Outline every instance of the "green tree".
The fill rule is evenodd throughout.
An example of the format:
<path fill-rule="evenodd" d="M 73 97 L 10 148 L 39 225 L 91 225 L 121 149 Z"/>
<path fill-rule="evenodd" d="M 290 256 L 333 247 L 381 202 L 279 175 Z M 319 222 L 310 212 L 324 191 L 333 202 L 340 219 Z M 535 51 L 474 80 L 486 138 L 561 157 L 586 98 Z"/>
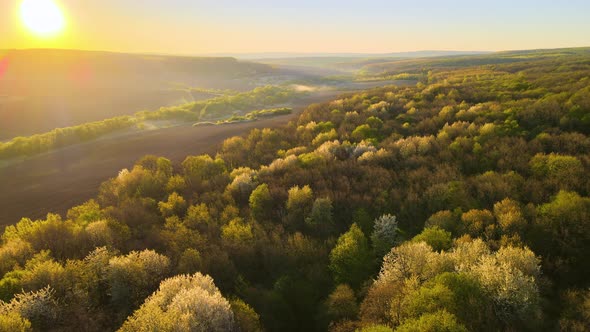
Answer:
<path fill-rule="evenodd" d="M 187 185 L 185 179 L 180 175 L 175 175 L 170 177 L 166 185 L 166 191 L 169 193 L 180 192 L 184 192 L 182 191 L 186 190 Z"/>
<path fill-rule="evenodd" d="M 425 227 L 433 227 L 435 226 L 450 232 L 455 235 L 460 234 L 461 224 L 459 216 L 451 211 L 447 210 L 443 210 L 435 213 L 429 217 L 425 224 Z"/>
<path fill-rule="evenodd" d="M 241 332 L 262 332 L 263 330 L 262 325 L 260 321 L 260 317 L 253 308 L 242 300 L 237 298 L 230 301 L 231 306 L 235 319 L 236 325 Z"/>
<path fill-rule="evenodd" d="M 352 219 L 352 222 L 357 224 L 360 227 L 363 232 L 367 237 L 371 236 L 372 233 L 374 229 L 373 220 L 367 211 L 363 208 L 359 208 L 354 211 Z"/>
<path fill-rule="evenodd" d="M 367 239 L 358 226 L 354 223 L 348 231 L 339 237 L 336 245 L 330 253 L 330 269 L 333 273 L 336 283 L 345 283 L 350 285 L 355 288 L 360 286 L 363 281 L 365 281 L 372 272 L 372 257 Z"/>
<path fill-rule="evenodd" d="M 314 202 L 311 211 L 310 215 L 305 219 L 307 225 L 320 234 L 324 235 L 329 233 L 334 228 L 333 215 L 333 210 L 332 201 L 328 198 L 317 198 Z"/>
<path fill-rule="evenodd" d="M 46 219 L 33 221 L 25 217 L 15 225 L 7 226 L 2 237 L 5 242 L 20 240 L 28 242 L 36 253 L 45 250 L 50 250 L 53 256 L 57 258 L 67 258 L 80 255 L 85 255 L 84 250 L 88 246 L 79 235 L 83 230 L 82 226 L 77 224 L 70 220 L 63 221 L 60 215 L 53 214 L 48 214 Z"/>
<path fill-rule="evenodd" d="M 163 217 L 167 217 L 176 216 L 183 217 L 186 211 L 187 204 L 184 198 L 180 195 L 175 192 L 168 196 L 167 201 L 159 202 L 158 207 Z"/>
<path fill-rule="evenodd" d="M 343 320 L 351 320 L 355 319 L 358 313 L 358 306 L 356 301 L 356 297 L 353 290 L 347 285 L 342 284 L 337 286 L 335 290 L 330 294 L 325 302 L 325 304 L 328 316 L 331 322 L 335 322 Z"/>
<path fill-rule="evenodd" d="M 424 242 L 431 246 L 434 250 L 439 251 L 447 250 L 451 248 L 452 244 L 452 240 L 451 233 L 440 228 L 436 226 L 426 228 L 419 234 L 414 237 L 411 241 L 418 242 Z"/>
<path fill-rule="evenodd" d="M 373 139 L 377 138 L 377 130 L 372 128 L 371 127 L 371 126 L 367 124 L 363 124 L 354 129 L 351 134 L 351 137 L 360 142 L 361 141 L 367 139 Z"/>
<path fill-rule="evenodd" d="M 559 326 L 562 331 L 582 332 L 587 330 L 587 327 L 590 326 L 590 290 L 571 289 L 564 292 L 561 297 L 564 307 L 562 310 L 559 322 Z"/>
<path fill-rule="evenodd" d="M 117 310 L 120 315 L 119 319 L 125 318 L 132 309 L 140 304 L 149 294 L 155 290 L 162 279 L 169 274 L 169 270 L 170 262 L 168 258 L 151 250 L 146 250 L 139 252 L 131 252 L 127 255 L 114 257 L 109 260 L 108 274 L 107 277 L 112 304 Z"/>
<path fill-rule="evenodd" d="M 558 188 L 556 189 L 571 190 L 576 189 L 580 186 L 578 180 L 584 173 L 584 168 L 580 160 L 576 156 L 561 155 L 552 153 L 548 155 L 542 154 L 538 154 L 533 157 L 530 162 L 530 166 L 533 173 L 536 177 L 546 179 L 545 181 L 550 185 L 552 189 Z"/>
<path fill-rule="evenodd" d="M 495 221 L 492 213 L 488 210 L 478 210 L 474 209 L 466 212 L 461 215 L 462 229 L 464 233 L 469 235 L 473 237 L 478 237 L 493 238 L 496 232 Z"/>
<path fill-rule="evenodd" d="M 536 244 L 538 251 L 546 257 L 546 261 L 550 270 L 559 276 L 558 281 L 567 284 L 573 282 L 585 282 L 585 277 L 590 271 L 590 257 L 587 253 L 590 249 L 590 198 L 582 197 L 574 192 L 560 191 L 551 202 L 539 206 L 537 210 L 538 215 L 537 219 L 538 227 L 542 233 Z"/>
<path fill-rule="evenodd" d="M 267 184 L 261 184 L 254 189 L 250 195 L 249 199 L 249 203 L 252 215 L 253 218 L 258 221 L 264 221 L 268 220 L 271 215 L 272 203 L 272 198 Z"/>
<path fill-rule="evenodd" d="M 188 208 L 187 214 L 184 220 L 184 224 L 188 227 L 192 229 L 196 229 L 202 232 L 207 232 L 210 228 L 214 228 L 214 221 L 207 206 L 203 203 L 197 205 L 193 205 Z"/>
<path fill-rule="evenodd" d="M 229 178 L 225 163 L 222 159 L 218 158 L 214 159 L 207 155 L 202 155 L 200 156 L 188 156 L 182 163 L 182 169 L 188 186 L 195 191 L 203 191 L 205 192 L 217 187 L 224 187 L 228 184 Z"/>
<path fill-rule="evenodd" d="M 286 205 L 287 210 L 288 214 L 288 218 L 291 225 L 296 228 L 300 228 L 304 224 L 304 220 L 306 216 L 310 213 L 312 207 L 313 201 L 313 192 L 310 186 L 307 185 L 302 187 L 296 186 L 289 189 L 288 194 L 288 199 Z"/>
<path fill-rule="evenodd" d="M 421 332 L 425 331 L 436 332 L 468 332 L 464 325 L 463 325 L 458 322 L 455 316 L 443 310 L 432 313 L 425 314 L 417 318 L 409 319 L 397 328 L 394 330 L 397 332 Z"/>
<path fill-rule="evenodd" d="M 14 239 L 9 241 L 5 241 L 1 247 L 0 245 L 0 276 L 2 276 L 13 269 L 18 265 L 23 266 L 28 259 L 32 257 L 33 253 L 33 249 L 30 243 L 21 239 Z"/>
<path fill-rule="evenodd" d="M 79 206 L 70 209 L 67 213 L 67 218 L 76 222 L 81 225 L 86 225 L 92 222 L 100 220 L 105 217 L 103 213 L 100 208 L 99 204 L 94 200 L 90 200 L 85 203 Z"/>
<path fill-rule="evenodd" d="M 245 251 L 251 248 L 251 244 L 254 238 L 254 236 L 251 224 L 246 223 L 240 218 L 235 218 L 226 225 L 222 226 L 221 231 L 221 237 L 223 242 L 228 246 L 237 250 Z"/>
<path fill-rule="evenodd" d="M 178 272 L 185 274 L 192 274 L 196 272 L 201 270 L 203 264 L 201 255 L 198 250 L 191 248 L 187 248 L 182 254 L 179 260 L 178 265 Z"/>
<path fill-rule="evenodd" d="M 421 287 L 416 291 L 408 295 L 407 305 L 403 308 L 404 316 L 415 318 L 427 313 L 432 313 L 444 309 L 448 310 L 452 312 L 456 311 L 455 305 L 453 297 L 453 293 L 449 288 L 444 285 L 436 283 Z"/>
<path fill-rule="evenodd" d="M 362 332 L 393 332 L 393 329 L 385 325 L 370 325 L 365 327 L 364 327 L 359 331 Z"/>
<path fill-rule="evenodd" d="M 13 332 L 27 332 L 32 331 L 32 327 L 30 321 L 24 318 L 19 314 L 15 312 L 0 312 L 0 331 Z"/>

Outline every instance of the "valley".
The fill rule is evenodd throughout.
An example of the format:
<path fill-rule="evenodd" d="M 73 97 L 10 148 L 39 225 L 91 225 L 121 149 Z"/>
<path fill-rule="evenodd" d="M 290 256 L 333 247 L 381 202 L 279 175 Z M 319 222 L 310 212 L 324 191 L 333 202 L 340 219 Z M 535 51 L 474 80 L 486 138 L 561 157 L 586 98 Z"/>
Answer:
<path fill-rule="evenodd" d="M 564 330 L 581 331 L 588 322 L 582 311 L 588 305 L 590 185 L 587 175 L 590 168 L 590 47 L 413 58 L 262 59 L 266 64 L 199 58 L 180 61 L 207 63 L 195 75 L 217 71 L 229 76 L 195 85 L 186 82 L 168 90 L 168 80 L 133 88 L 135 68 L 125 82 L 103 77 L 103 84 L 121 92 L 116 96 L 96 86 L 77 90 L 54 77 L 41 85 L 47 90 L 56 81 L 56 90 L 36 95 L 37 109 L 57 122 L 45 122 L 42 115 L 29 114 L 34 121 L 17 120 L 33 134 L 27 135 L 13 122 L 9 127 L 25 136 L 8 136 L 0 142 L 0 227 L 3 231 L 0 255 L 0 331 L 8 324 L 30 324 L 38 331 L 51 324 L 57 330 L 138 331 L 153 323 L 153 330 L 258 332 L 265 331 L 398 332 L 432 331 L 442 325 L 446 331 L 513 331 Z M 178 316 L 172 308 L 182 301 L 211 311 L 205 314 L 186 307 L 186 317 L 214 328 L 187 328 L 173 319 Z M 25 99 L 5 80 L 2 116 L 27 114 L 14 106 Z M 51 108 L 52 99 L 71 101 L 71 107 Z M 150 67 L 134 54 L 127 66 Z M 124 105 L 137 102 L 147 106 L 141 111 Z M 233 75 L 244 67 L 263 71 Z M 160 74 L 168 77 L 174 70 L 165 67 Z M 205 315 L 225 315 L 220 321 Z M 37 86 L 23 77 L 26 87 Z"/>
<path fill-rule="evenodd" d="M 15 223 L 24 217 L 35 219 L 43 217 L 48 213 L 64 214 L 71 206 L 78 205 L 95 196 L 101 183 L 114 176 L 122 169 L 132 167 L 135 162 L 145 155 L 154 155 L 163 156 L 179 163 L 187 156 L 206 153 L 215 154 L 223 140 L 231 137 L 244 135 L 254 128 L 274 128 L 282 126 L 297 118 L 306 107 L 311 104 L 329 101 L 344 93 L 351 93 L 357 89 L 367 89 L 383 83 L 368 83 L 348 84 L 340 89 L 317 91 L 301 98 L 289 105 L 293 110 L 292 114 L 260 119 L 254 122 L 237 123 L 220 126 L 192 126 L 192 122 L 179 122 L 163 127 L 147 130 L 132 129 L 107 136 L 88 142 L 66 147 L 24 159 L 0 161 L 0 201 L 3 201 L 3 207 L 0 211 L 0 228 Z M 400 84 L 411 84 L 411 82 L 394 82 Z"/>

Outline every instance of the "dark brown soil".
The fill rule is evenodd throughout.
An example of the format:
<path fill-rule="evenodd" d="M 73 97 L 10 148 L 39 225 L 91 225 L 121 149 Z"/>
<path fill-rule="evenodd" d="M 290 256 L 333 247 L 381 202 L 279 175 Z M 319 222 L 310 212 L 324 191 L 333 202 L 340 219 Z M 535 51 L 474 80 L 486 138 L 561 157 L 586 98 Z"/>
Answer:
<path fill-rule="evenodd" d="M 63 214 L 70 208 L 96 196 L 100 183 L 114 176 L 123 168 L 130 168 L 142 156 L 152 154 L 169 158 L 175 162 L 181 162 L 188 155 L 195 155 L 205 153 L 214 153 L 223 140 L 230 137 L 244 134 L 254 128 L 277 127 L 285 124 L 303 110 L 305 105 L 315 102 L 326 101 L 336 96 L 335 92 L 326 92 L 304 100 L 294 107 L 294 114 L 265 119 L 254 122 L 226 125 L 193 127 L 189 125 L 133 133 L 128 135 L 120 135 L 66 148 L 35 157 L 0 168 L 0 227 L 16 223 L 23 217 L 40 218 L 51 212 Z"/>

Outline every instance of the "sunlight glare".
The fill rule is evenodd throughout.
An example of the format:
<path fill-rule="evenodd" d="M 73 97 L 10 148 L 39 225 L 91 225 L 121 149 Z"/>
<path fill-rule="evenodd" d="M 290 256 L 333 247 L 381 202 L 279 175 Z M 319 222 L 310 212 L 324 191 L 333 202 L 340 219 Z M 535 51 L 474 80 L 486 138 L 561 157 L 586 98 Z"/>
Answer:
<path fill-rule="evenodd" d="M 35 34 L 41 37 L 48 37 L 53 36 L 61 32 L 64 27 L 65 23 L 64 17 L 61 10 L 53 0 L 24 0 L 20 7 L 21 17 L 25 26 Z"/>

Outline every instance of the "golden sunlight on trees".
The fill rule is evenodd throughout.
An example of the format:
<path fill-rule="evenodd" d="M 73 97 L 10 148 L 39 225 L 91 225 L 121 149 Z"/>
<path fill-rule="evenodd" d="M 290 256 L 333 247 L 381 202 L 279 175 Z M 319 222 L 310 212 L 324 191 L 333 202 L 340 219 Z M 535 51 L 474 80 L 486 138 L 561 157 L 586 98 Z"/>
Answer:
<path fill-rule="evenodd" d="M 97 196 L 63 213 L 24 219 L 3 229 L 0 245 L 0 330 L 147 331 L 329 331 L 333 332 L 452 331 L 526 331 L 549 330 L 586 331 L 589 323 L 590 281 L 590 142 L 587 125 L 589 99 L 590 51 L 583 49 L 398 61 L 392 64 L 368 64 L 365 73 L 385 70 L 382 77 L 419 78 L 419 84 L 395 85 L 344 94 L 335 101 L 311 105 L 282 128 L 255 128 L 241 136 L 224 140 L 217 154 L 167 158 L 147 155 L 101 184 Z M 123 119 L 114 122 L 86 125 L 0 143 L 0 158 L 29 155 L 94 137 L 133 122 Z M 289 98 L 283 89 L 260 88 L 248 93 L 232 93 L 211 103 L 197 102 L 138 115 L 155 120 L 214 116 L 215 112 L 232 113 L 238 105 L 250 105 Z"/>
<path fill-rule="evenodd" d="M 181 330 L 186 331 L 230 331 L 234 329 L 235 320 L 230 304 L 221 294 L 213 282 L 211 277 L 197 273 L 193 275 L 181 275 L 162 281 L 158 291 L 148 297 L 142 306 L 123 324 L 120 331 L 152 331 L 156 330 L 169 331 Z"/>

